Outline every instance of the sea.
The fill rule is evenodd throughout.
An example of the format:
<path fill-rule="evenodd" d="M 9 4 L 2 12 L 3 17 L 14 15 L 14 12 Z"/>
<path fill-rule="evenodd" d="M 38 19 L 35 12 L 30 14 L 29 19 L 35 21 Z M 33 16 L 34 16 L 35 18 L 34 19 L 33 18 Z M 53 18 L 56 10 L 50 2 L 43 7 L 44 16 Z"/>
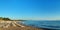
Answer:
<path fill-rule="evenodd" d="M 60 30 L 60 20 L 56 20 L 52 21 L 51 19 L 51 21 L 45 20 L 35 20 L 37 21 L 33 20 L 27 20 L 22 22 L 25 22 L 22 24 L 26 24 L 25 25 L 34 27 L 47 29 L 52 30 Z"/>

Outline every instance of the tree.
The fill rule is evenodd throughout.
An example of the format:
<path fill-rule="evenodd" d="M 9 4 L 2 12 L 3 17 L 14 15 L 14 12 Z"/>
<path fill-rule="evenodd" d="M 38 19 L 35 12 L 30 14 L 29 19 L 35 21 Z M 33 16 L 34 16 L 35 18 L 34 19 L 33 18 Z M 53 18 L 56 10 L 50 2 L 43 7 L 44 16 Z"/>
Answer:
<path fill-rule="evenodd" d="M 3 20 L 11 20 L 8 18 L 3 18 Z"/>

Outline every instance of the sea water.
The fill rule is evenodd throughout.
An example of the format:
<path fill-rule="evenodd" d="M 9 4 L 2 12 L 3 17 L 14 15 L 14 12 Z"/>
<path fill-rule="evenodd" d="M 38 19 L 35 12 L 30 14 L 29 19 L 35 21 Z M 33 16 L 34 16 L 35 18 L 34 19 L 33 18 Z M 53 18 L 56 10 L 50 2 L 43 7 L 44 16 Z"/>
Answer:
<path fill-rule="evenodd" d="M 60 30 L 60 21 L 38 21 L 30 20 L 26 20 L 28 21 L 24 21 L 24 24 L 28 26 L 33 26 L 34 27 L 41 28 L 52 29 Z"/>

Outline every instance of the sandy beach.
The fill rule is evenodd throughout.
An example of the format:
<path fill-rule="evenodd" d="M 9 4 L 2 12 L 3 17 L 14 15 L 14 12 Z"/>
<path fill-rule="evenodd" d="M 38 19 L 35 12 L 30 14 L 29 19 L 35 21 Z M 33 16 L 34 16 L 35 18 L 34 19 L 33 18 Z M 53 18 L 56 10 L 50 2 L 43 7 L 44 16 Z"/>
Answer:
<path fill-rule="evenodd" d="M 12 27 L 4 28 L 0 28 L 0 30 L 42 30 L 44 29 L 35 28 L 27 26 L 25 27 Z"/>
<path fill-rule="evenodd" d="M 0 21 L 0 30 L 44 30 L 42 29 L 29 26 L 26 26 L 21 24 L 17 24 L 16 21 Z"/>

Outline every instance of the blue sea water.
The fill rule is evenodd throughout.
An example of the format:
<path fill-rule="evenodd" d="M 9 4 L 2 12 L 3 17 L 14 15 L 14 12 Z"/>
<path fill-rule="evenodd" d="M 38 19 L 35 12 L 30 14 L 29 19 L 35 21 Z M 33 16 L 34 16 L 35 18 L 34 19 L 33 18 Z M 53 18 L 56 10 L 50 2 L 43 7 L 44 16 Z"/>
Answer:
<path fill-rule="evenodd" d="M 24 21 L 24 24 L 28 26 L 31 26 L 39 28 L 43 28 L 54 29 L 60 30 L 60 21 L 39 21 L 27 20 L 28 21 Z"/>

